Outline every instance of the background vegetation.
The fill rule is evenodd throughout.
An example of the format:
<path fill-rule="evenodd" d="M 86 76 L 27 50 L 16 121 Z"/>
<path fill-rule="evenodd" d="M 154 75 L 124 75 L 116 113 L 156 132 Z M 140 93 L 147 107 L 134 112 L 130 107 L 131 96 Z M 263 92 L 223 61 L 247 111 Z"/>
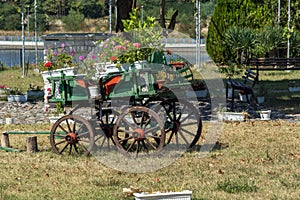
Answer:
<path fill-rule="evenodd" d="M 39 33 L 61 31 L 73 31 L 87 32 L 89 31 L 104 32 L 109 30 L 108 16 L 109 14 L 109 0 L 91 0 L 87 1 L 81 0 L 62 0 L 58 1 L 54 0 L 37 0 L 37 7 L 38 29 Z M 166 0 L 166 17 L 168 22 L 171 18 L 172 14 L 177 10 L 179 10 L 179 14 L 177 20 L 177 25 L 176 30 L 188 34 L 192 37 L 195 37 L 195 5 L 194 0 Z M 0 2 L 0 29 L 8 31 L 14 30 L 19 31 L 21 30 L 21 14 L 22 0 L 18 0 L 14 1 L 4 1 Z M 141 9 L 143 5 L 143 15 L 155 17 L 158 21 L 159 17 L 159 8 L 162 0 L 137 0 L 137 7 Z M 202 10 L 201 14 L 202 22 L 201 27 L 203 28 L 207 27 L 209 18 L 212 14 L 216 0 L 202 0 Z M 25 26 L 26 30 L 29 22 L 30 30 L 34 31 L 34 0 L 24 0 L 25 7 L 24 5 Z M 115 25 L 115 11 L 113 7 L 113 25 Z"/>
<path fill-rule="evenodd" d="M 215 11 L 212 17 L 208 32 L 207 43 L 207 50 L 210 57 L 213 60 L 218 64 L 228 64 L 232 63 L 243 64 L 247 64 L 248 59 L 252 57 L 287 57 L 287 40 L 290 39 L 290 57 L 294 57 L 299 56 L 299 43 L 300 45 L 299 34 L 300 27 L 299 25 L 300 17 L 299 13 L 300 5 L 299 1 L 291 1 L 291 12 L 290 31 L 288 28 L 287 0 L 281 0 L 280 11 L 280 21 L 278 24 L 278 0 L 272 0 L 256 1 L 250 0 L 218 0 L 215 7 Z"/>

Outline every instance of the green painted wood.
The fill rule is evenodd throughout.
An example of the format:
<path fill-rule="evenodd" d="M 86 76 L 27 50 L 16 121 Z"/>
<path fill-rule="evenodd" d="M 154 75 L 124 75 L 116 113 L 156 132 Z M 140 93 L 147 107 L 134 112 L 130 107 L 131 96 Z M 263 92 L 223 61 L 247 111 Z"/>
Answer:
<path fill-rule="evenodd" d="M 20 152 L 20 150 L 11 148 L 5 147 L 0 146 L 0 150 L 2 150 L 12 152 Z"/>
<path fill-rule="evenodd" d="M 7 132 L 3 132 L 3 134 L 50 134 L 50 132 L 48 131 L 5 131 Z"/>

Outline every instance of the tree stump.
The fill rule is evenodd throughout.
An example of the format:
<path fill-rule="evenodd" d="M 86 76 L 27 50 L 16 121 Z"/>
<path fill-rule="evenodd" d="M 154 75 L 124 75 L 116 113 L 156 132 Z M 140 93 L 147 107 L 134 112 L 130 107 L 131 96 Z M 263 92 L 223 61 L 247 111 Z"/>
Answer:
<path fill-rule="evenodd" d="M 9 135 L 7 133 L 3 133 L 1 137 L 1 146 L 4 147 L 10 148 Z"/>
<path fill-rule="evenodd" d="M 37 142 L 37 137 L 35 136 L 31 137 L 27 137 L 26 140 L 27 152 L 30 153 L 34 153 L 38 151 Z"/>

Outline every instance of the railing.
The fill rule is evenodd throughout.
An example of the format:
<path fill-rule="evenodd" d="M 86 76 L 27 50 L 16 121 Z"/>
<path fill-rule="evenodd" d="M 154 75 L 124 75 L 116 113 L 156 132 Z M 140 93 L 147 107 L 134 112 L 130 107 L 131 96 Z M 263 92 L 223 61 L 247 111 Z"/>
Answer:
<path fill-rule="evenodd" d="M 192 38 L 166 38 L 161 42 L 168 44 L 196 44 L 196 40 Z M 0 41 L 22 41 L 22 37 L 20 36 L 0 36 Z M 25 41 L 30 42 L 35 42 L 35 36 L 25 36 L 24 39 Z M 205 44 L 205 39 L 201 39 L 200 42 L 200 44 Z M 38 42 L 42 42 L 42 41 L 41 37 L 38 37 L 37 40 Z"/>
<path fill-rule="evenodd" d="M 0 36 L 0 41 L 22 41 L 22 37 L 20 36 Z M 25 36 L 24 39 L 24 41 L 31 42 L 35 42 L 35 36 Z M 42 41 L 41 37 L 37 37 L 37 41 L 40 42 Z"/>

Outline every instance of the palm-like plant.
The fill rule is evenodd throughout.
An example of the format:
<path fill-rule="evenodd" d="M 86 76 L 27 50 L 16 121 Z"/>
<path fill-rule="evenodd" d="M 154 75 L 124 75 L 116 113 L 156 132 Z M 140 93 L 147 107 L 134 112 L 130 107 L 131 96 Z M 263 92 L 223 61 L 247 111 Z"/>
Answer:
<path fill-rule="evenodd" d="M 270 26 L 260 30 L 258 33 L 258 39 L 259 43 L 257 43 L 256 54 L 257 57 L 280 57 L 280 55 L 285 46 L 285 41 L 286 41 L 283 36 L 283 29 Z"/>
<path fill-rule="evenodd" d="M 225 34 L 225 42 L 226 44 L 232 52 L 232 55 L 237 55 L 234 59 L 234 61 L 238 64 L 242 64 L 247 63 L 252 53 L 253 53 L 257 43 L 257 39 L 256 35 L 253 31 L 252 29 L 245 27 L 230 27 Z"/>

